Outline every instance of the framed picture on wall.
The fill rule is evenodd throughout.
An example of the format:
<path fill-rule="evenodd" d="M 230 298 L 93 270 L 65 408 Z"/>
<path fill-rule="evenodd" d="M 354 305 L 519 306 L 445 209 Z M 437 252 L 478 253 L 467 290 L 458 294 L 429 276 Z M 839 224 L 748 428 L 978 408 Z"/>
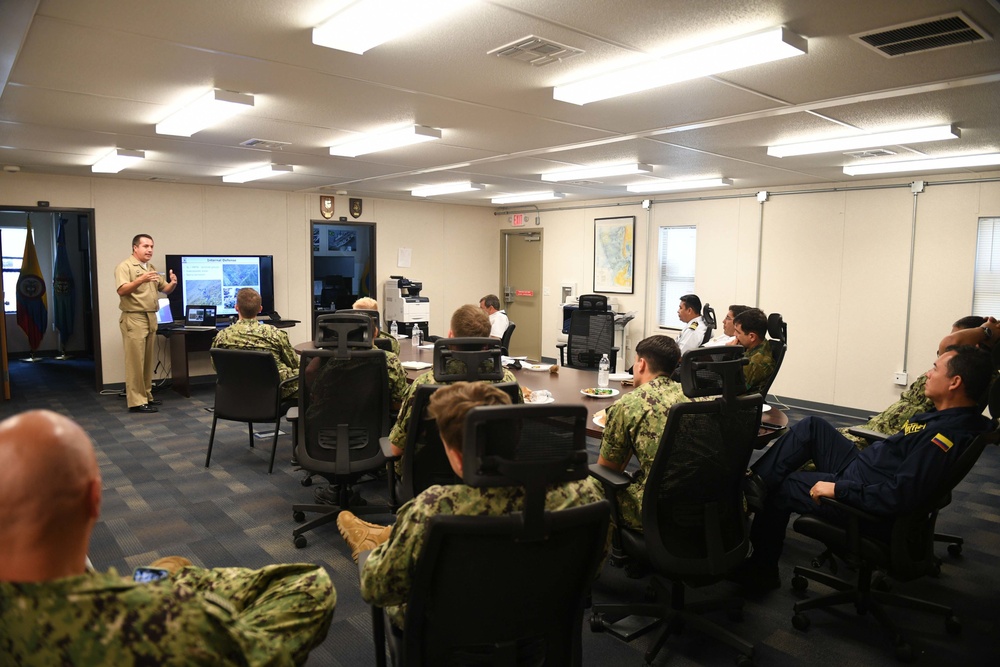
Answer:
<path fill-rule="evenodd" d="M 594 293 L 621 293 L 630 294 L 634 293 L 634 239 L 635 215 L 610 218 L 599 218 L 594 220 Z"/>

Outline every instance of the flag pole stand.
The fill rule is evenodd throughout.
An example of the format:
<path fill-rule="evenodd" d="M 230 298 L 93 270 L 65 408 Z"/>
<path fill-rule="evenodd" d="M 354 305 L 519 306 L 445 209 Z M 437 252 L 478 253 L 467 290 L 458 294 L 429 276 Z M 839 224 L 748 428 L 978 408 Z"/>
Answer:
<path fill-rule="evenodd" d="M 30 354 L 29 358 L 23 359 L 21 360 L 25 362 L 32 363 L 43 361 L 41 357 L 34 357 L 34 350 L 31 350 L 29 354 Z"/>
<path fill-rule="evenodd" d="M 53 357 L 57 360 L 68 360 L 73 358 L 66 354 L 63 341 L 60 339 L 59 346 L 59 356 Z"/>

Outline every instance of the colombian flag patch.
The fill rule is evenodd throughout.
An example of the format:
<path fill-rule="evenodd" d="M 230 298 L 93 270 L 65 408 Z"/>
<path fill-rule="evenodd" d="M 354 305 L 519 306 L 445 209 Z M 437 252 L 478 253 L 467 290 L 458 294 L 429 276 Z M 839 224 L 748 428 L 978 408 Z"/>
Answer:
<path fill-rule="evenodd" d="M 941 449 L 942 451 L 947 452 L 952 448 L 953 444 L 949 439 L 939 432 L 932 440 L 931 442 Z"/>

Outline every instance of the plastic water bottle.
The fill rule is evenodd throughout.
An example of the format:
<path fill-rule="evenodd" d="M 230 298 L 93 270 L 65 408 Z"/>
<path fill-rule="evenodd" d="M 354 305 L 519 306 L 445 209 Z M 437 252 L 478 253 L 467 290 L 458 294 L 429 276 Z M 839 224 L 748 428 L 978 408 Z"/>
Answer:
<path fill-rule="evenodd" d="M 413 347 L 416 348 L 420 345 L 422 336 L 422 330 L 418 326 L 414 326 L 411 332 L 411 342 Z"/>
<path fill-rule="evenodd" d="M 598 380 L 598 386 L 603 388 L 608 386 L 609 382 L 610 361 L 607 354 L 605 353 L 599 363 Z"/>
<path fill-rule="evenodd" d="M 390 333 L 394 338 L 398 336 L 398 326 L 396 320 L 392 320 L 391 322 L 390 329 Z"/>

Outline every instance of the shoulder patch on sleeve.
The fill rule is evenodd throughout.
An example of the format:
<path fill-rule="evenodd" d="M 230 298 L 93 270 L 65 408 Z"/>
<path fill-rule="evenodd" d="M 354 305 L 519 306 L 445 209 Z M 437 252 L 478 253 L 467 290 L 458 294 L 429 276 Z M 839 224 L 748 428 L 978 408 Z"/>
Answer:
<path fill-rule="evenodd" d="M 696 321 L 692 321 L 690 325 L 689 326 L 692 330 L 696 330 L 700 324 Z"/>
<path fill-rule="evenodd" d="M 943 451 L 948 452 L 953 446 L 953 442 L 941 433 L 939 433 L 930 441 L 938 447 Z"/>

